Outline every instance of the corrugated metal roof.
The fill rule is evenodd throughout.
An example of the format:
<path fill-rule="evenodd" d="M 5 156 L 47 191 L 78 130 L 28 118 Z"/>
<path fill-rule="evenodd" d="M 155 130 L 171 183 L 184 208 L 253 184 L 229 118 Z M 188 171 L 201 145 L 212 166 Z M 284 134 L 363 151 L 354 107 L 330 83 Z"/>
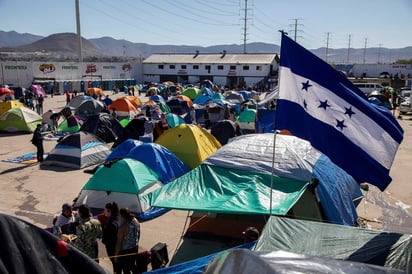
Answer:
<path fill-rule="evenodd" d="M 149 57 L 143 61 L 143 64 L 239 64 L 269 64 L 273 62 L 275 58 L 276 54 L 227 54 L 222 57 L 222 54 L 200 54 L 195 57 L 195 54 L 154 54 Z"/>

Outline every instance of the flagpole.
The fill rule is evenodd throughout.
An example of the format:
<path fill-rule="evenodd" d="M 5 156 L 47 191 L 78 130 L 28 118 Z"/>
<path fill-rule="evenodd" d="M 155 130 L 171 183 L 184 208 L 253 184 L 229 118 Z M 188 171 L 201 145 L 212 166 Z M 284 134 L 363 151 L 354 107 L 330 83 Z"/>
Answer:
<path fill-rule="evenodd" d="M 272 207 L 273 193 L 272 195 L 274 183 L 274 174 L 275 166 L 274 168 L 275 162 L 276 143 L 276 135 L 277 137 L 276 128 L 276 119 L 277 111 L 275 111 L 275 117 L 274 134 L 273 145 L 272 162 L 272 166 L 270 188 L 270 216 L 272 216 L 273 209 Z M 277 71 L 279 71 L 278 76 L 278 88 L 279 90 L 280 82 L 279 83 L 280 76 L 280 70 Z M 280 33 L 281 31 L 281 34 L 286 34 L 288 33 L 283 30 L 279 30 Z"/>
<path fill-rule="evenodd" d="M 274 131 L 273 146 L 272 161 L 272 165 L 271 170 L 272 168 L 271 174 L 270 191 L 270 216 L 272 216 L 272 202 L 273 196 L 272 191 L 273 193 L 274 179 L 274 169 L 275 159 L 276 141 L 276 134 L 277 136 L 276 130 L 276 126 Z M 276 111 L 275 114 L 276 116 Z"/>

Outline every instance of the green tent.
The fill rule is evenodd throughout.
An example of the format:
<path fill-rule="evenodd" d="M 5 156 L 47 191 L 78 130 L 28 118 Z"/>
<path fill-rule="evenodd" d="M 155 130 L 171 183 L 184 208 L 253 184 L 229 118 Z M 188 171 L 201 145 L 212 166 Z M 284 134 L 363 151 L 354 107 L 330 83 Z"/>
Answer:
<path fill-rule="evenodd" d="M 271 175 L 258 172 L 239 170 L 234 170 L 203 164 L 188 173 L 178 178 L 171 183 L 164 186 L 161 190 L 150 193 L 144 199 L 153 206 L 186 210 L 226 213 L 270 214 L 270 187 Z M 307 182 L 291 179 L 276 177 L 274 179 L 275 183 L 272 192 L 272 200 L 273 214 L 285 215 L 302 195 L 308 184 Z"/>
<path fill-rule="evenodd" d="M 65 120 L 60 123 L 57 128 L 57 131 L 60 132 L 65 132 L 72 133 L 80 131 L 81 126 L 78 124 L 75 125 L 70 127 L 68 126 L 68 122 L 66 118 Z"/>
<path fill-rule="evenodd" d="M 244 133 L 251 133 L 255 132 L 256 124 L 255 126 L 256 116 L 257 111 L 254 109 L 246 109 L 242 111 L 237 119 L 240 128 L 243 132 Z"/>
<path fill-rule="evenodd" d="M 412 273 L 412 235 L 365 229 L 361 229 L 354 227 L 331 224 L 271 216 L 263 230 L 254 251 L 277 251 L 279 250 L 312 256 L 320 256 L 335 259 L 366 263 L 377 265 Z"/>
<path fill-rule="evenodd" d="M 223 94 L 219 93 L 215 93 L 212 97 L 212 99 L 219 99 L 224 100 L 226 98 Z"/>
<path fill-rule="evenodd" d="M 185 89 L 182 93 L 182 95 L 184 95 L 188 97 L 192 100 L 196 99 L 201 93 L 202 95 L 202 90 L 194 87 L 189 88 Z"/>
<path fill-rule="evenodd" d="M 120 207 L 126 207 L 136 214 L 150 209 L 150 206 L 140 201 L 140 196 L 146 193 L 161 187 L 162 185 L 157 174 L 141 162 L 130 158 L 126 158 L 103 165 L 100 165 L 94 174 L 84 186 L 77 200 L 77 205 L 88 204 L 90 208 L 103 210 L 106 203 L 116 201 Z"/>
<path fill-rule="evenodd" d="M 132 119 L 133 118 L 127 117 L 122 119 L 119 121 L 119 122 L 123 128 L 127 126 Z"/>
<path fill-rule="evenodd" d="M 161 102 L 156 103 L 158 104 L 161 111 L 165 113 L 170 113 L 171 111 L 170 107 L 165 103 Z"/>
<path fill-rule="evenodd" d="M 37 124 L 41 124 L 43 121 L 42 117 L 35 112 L 28 108 L 24 107 L 16 107 L 10 109 L 3 113 L 0 117 L 0 131 L 11 132 L 34 132 Z"/>
<path fill-rule="evenodd" d="M 240 114 L 238 120 L 238 122 L 252 122 L 254 123 L 256 119 L 256 115 L 257 111 L 254 109 L 244 109 Z"/>

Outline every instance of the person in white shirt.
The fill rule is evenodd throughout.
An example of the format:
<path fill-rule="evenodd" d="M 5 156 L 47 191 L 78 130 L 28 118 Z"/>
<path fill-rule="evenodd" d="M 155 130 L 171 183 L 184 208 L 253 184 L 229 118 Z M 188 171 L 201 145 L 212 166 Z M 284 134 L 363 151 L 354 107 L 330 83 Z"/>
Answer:
<path fill-rule="evenodd" d="M 59 235 L 63 233 L 64 234 L 73 234 L 73 230 L 72 225 L 74 225 L 76 221 L 76 215 L 73 211 L 73 210 L 72 206 L 68 203 L 64 203 L 62 206 L 62 212 L 57 218 L 55 223 L 54 224 L 54 228 L 53 230 L 55 234 Z"/>

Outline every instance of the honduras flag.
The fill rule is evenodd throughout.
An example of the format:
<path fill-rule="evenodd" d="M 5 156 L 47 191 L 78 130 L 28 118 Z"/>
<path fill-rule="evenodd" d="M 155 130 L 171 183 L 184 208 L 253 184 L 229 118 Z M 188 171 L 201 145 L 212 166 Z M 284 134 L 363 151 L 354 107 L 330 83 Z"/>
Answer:
<path fill-rule="evenodd" d="M 383 191 L 391 181 L 389 174 L 390 169 L 397 150 L 403 138 L 403 130 L 389 111 L 370 103 L 358 88 L 342 75 L 328 64 L 299 45 L 282 33 L 279 84 L 279 97 L 276 110 L 276 129 L 290 131 L 293 135 L 309 141 L 313 146 L 326 155 L 337 165 L 351 175 L 359 182 L 367 182 L 376 186 Z"/>

